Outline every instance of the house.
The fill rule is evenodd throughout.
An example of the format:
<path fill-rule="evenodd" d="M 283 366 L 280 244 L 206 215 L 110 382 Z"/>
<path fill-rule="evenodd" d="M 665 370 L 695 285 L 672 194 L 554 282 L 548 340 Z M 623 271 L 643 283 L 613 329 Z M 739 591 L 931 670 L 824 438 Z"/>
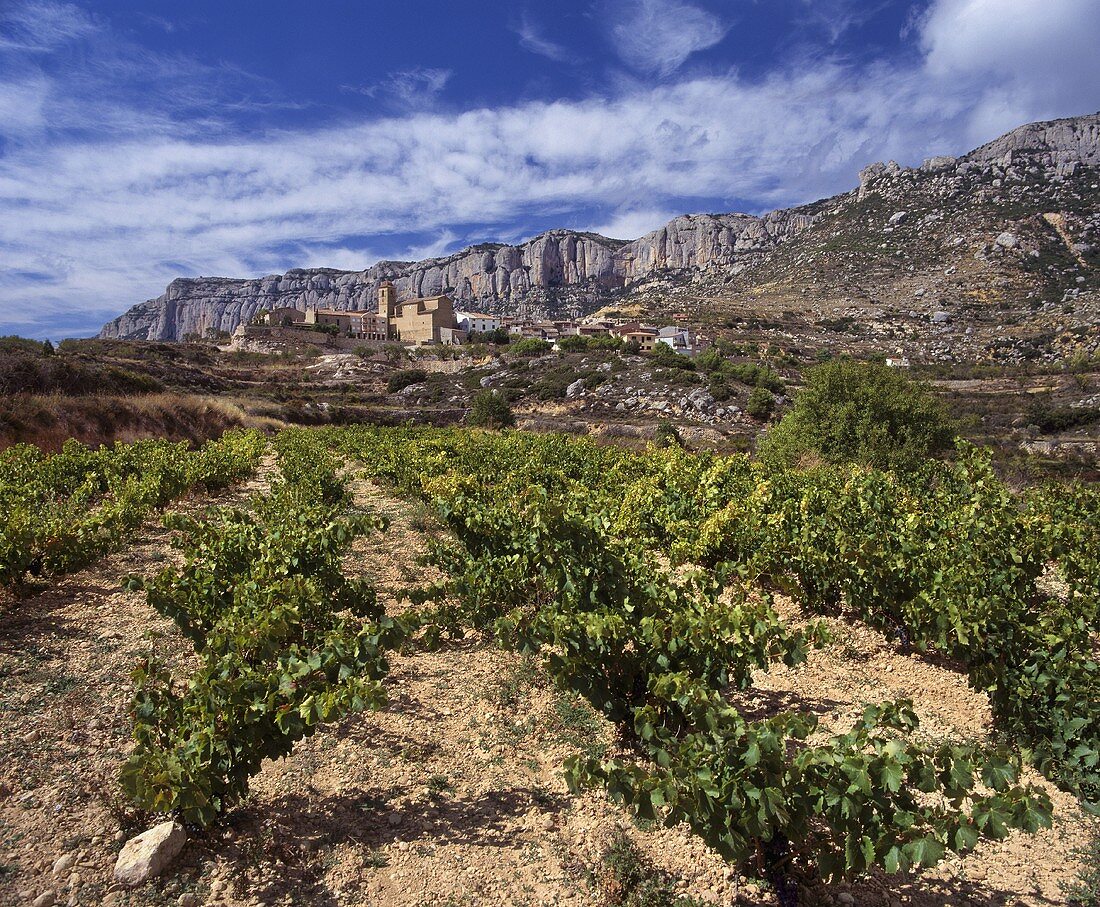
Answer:
<path fill-rule="evenodd" d="M 612 326 L 610 322 L 596 322 L 588 324 L 578 324 L 577 333 L 581 336 L 593 336 L 610 335 Z"/>
<path fill-rule="evenodd" d="M 385 327 L 375 312 L 366 311 L 327 309 L 321 309 L 311 309 L 304 313 L 303 323 L 307 325 L 324 325 L 335 326 L 340 334 L 366 340 L 386 340 Z"/>
<path fill-rule="evenodd" d="M 704 351 L 710 344 L 689 328 L 677 326 L 661 327 L 658 332 L 657 342 L 666 344 L 672 347 L 676 352 L 691 356 Z"/>
<path fill-rule="evenodd" d="M 658 328 L 643 325 L 638 322 L 630 322 L 611 329 L 610 333 L 627 343 L 636 342 L 642 352 L 652 352 L 658 337 Z"/>
<path fill-rule="evenodd" d="M 262 312 L 259 317 L 260 323 L 271 326 L 289 326 L 293 324 L 302 324 L 305 320 L 306 312 L 292 307 L 278 307 L 268 311 Z"/>
<path fill-rule="evenodd" d="M 504 326 L 504 319 L 499 316 L 484 313 L 457 311 L 455 316 L 460 327 L 469 334 L 476 333 L 488 333 L 499 329 Z"/>

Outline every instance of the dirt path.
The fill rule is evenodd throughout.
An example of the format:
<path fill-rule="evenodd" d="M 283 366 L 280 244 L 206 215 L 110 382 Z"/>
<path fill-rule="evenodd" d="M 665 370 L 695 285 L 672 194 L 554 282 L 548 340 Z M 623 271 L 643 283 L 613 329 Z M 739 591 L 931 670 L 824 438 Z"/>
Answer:
<path fill-rule="evenodd" d="M 771 896 L 732 873 L 685 830 L 641 829 L 597 793 L 573 798 L 561 778 L 561 760 L 580 749 L 600 750 L 610 739 L 610 728 L 585 707 L 547 685 L 537 665 L 472 636 L 451 650 L 394 657 L 388 709 L 347 719 L 303 741 L 288 759 L 265 765 L 248 798 L 216 831 L 193 835 L 180 859 L 167 875 L 131 892 L 110 887 L 110 868 L 134 818 L 121 807 L 113 777 L 128 746 L 127 675 L 152 633 L 179 659 L 187 649 L 171 627 L 151 614 L 142 597 L 117 591 L 116 577 L 130 570 L 146 571 L 165 556 L 165 533 L 149 528 L 126 553 L 65 581 L 0 619 L 0 739 L 0 777 L 9 789 L 0 806 L 0 903 L 28 903 L 47 889 L 75 904 L 379 905 L 592 905 L 613 903 L 600 892 L 614 887 L 614 874 L 603 854 L 612 837 L 623 832 L 637 843 L 649 864 L 667 873 L 667 889 L 703 903 L 770 904 Z M 761 675 L 758 708 L 813 708 L 829 723 L 846 721 L 863 702 L 901 695 L 914 697 L 927 734 L 979 738 L 989 725 L 988 704 L 951 668 L 902 654 L 873 630 L 837 622 L 837 643 L 812 655 L 808 666 Z M 1066 796 L 1053 792 L 1061 812 L 1057 828 L 1034 837 L 1016 835 L 917 879 L 873 878 L 854 886 L 814 892 L 813 901 L 879 907 L 981 904 L 1042 905 L 1061 903 L 1057 884 L 1076 870 L 1068 851 L 1083 841 L 1089 824 Z M 418 561 L 434 529 L 430 514 L 357 479 L 351 484 L 358 503 L 390 517 L 387 533 L 358 540 L 347 560 L 347 571 L 372 576 L 391 608 L 397 588 L 428 578 Z M 75 865 L 55 877 L 50 868 L 65 853 L 75 856 Z"/>

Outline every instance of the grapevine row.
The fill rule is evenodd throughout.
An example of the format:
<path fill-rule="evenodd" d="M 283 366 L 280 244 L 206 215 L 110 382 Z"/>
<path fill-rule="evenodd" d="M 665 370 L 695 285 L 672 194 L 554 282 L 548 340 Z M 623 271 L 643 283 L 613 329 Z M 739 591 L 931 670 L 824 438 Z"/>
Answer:
<path fill-rule="evenodd" d="M 128 533 L 155 511 L 193 488 L 220 489 L 254 472 L 266 443 L 259 433 L 233 431 L 192 451 L 183 443 L 149 440 L 92 449 L 70 439 L 58 454 L 48 455 L 31 445 L 16 445 L 0 453 L 0 586 L 16 588 L 30 575 L 67 573 L 82 568 L 125 542 Z"/>
<path fill-rule="evenodd" d="M 150 656 L 134 672 L 135 695 L 132 706 L 135 748 L 122 769 L 121 784 L 136 804 L 148 810 L 177 813 L 188 822 L 206 825 L 244 796 L 263 759 L 286 756 L 297 741 L 314 733 L 320 723 L 385 703 L 386 651 L 404 639 L 404 628 L 384 615 L 369 582 L 344 578 L 339 558 L 356 536 L 382 526 L 379 519 L 350 512 L 338 461 L 303 432 L 285 432 L 276 439 L 282 475 L 268 494 L 255 499 L 249 509 L 220 509 L 202 519 L 168 518 L 186 559 L 181 568 L 169 567 L 151 579 L 130 578 L 129 588 L 144 590 L 152 607 L 174 621 L 193 646 L 200 665 L 186 680 L 175 677 L 162 661 Z"/>
<path fill-rule="evenodd" d="M 1050 803 L 1042 793 L 1018 784 L 1019 759 L 1008 751 L 915 743 L 916 718 L 907 702 L 872 706 L 850 731 L 815 747 L 799 743 L 816 729 L 812 716 L 782 716 L 763 722 L 747 722 L 720 693 L 749 683 L 752 671 L 777 659 L 796 664 L 816 633 L 792 634 L 781 625 L 769 601 L 773 589 L 800 591 L 811 606 L 839 607 L 852 585 L 840 566 L 853 552 L 838 553 L 790 516 L 837 499 L 832 473 L 764 475 L 749 461 L 650 451 L 643 457 L 558 438 L 353 430 L 334 434 L 333 440 L 398 489 L 434 499 L 455 540 L 438 548 L 434 557 L 450 579 L 418 597 L 437 600 L 443 631 L 472 625 L 490 629 L 505 647 L 544 654 L 553 677 L 616 722 L 635 757 L 604 764 L 573 759 L 568 771 L 575 786 L 598 783 L 645 815 L 687 822 L 723 855 L 740 862 L 752 857 L 782 884 L 796 852 L 810 850 L 826 875 L 860 872 L 877 863 L 890 871 L 938 862 L 948 850 L 967 851 L 983 836 L 1002 837 L 1011 826 L 1033 830 L 1049 822 Z M 908 617 L 903 608 L 882 616 L 869 606 L 861 611 L 878 624 Z M 673 550 L 683 567 L 673 571 L 663 564 L 662 551 Z M 992 572 L 986 585 L 1000 588 L 1006 577 Z M 907 558 L 903 551 L 888 560 L 895 566 Z M 881 573 L 865 581 L 874 590 Z"/>

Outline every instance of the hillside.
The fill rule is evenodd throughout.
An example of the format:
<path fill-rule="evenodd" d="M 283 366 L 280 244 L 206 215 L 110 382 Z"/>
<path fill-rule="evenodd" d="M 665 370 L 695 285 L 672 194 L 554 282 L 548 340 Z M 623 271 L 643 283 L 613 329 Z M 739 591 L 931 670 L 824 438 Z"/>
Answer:
<path fill-rule="evenodd" d="M 186 278 L 174 280 L 163 295 L 136 306 L 102 328 L 101 337 L 170 340 L 209 330 L 231 330 L 261 311 L 278 306 L 372 308 L 378 283 L 393 279 L 402 298 L 447 292 L 464 305 L 507 314 L 579 314 L 628 297 L 650 308 L 691 306 L 703 315 L 727 319 L 750 308 L 774 319 L 811 318 L 822 310 L 849 309 L 858 321 L 896 320 L 914 309 L 921 317 L 946 306 L 981 333 L 981 343 L 1015 343 L 1014 322 L 1057 316 L 1047 332 L 1095 340 L 1097 265 L 1100 260 L 1100 114 L 1023 126 L 960 158 L 934 157 L 915 169 L 876 163 L 862 171 L 859 188 L 840 196 L 759 217 L 743 214 L 687 214 L 632 242 L 555 229 L 519 245 L 482 244 L 445 257 L 416 262 L 382 261 L 364 270 L 300 269 L 256 279 Z M 1004 338 L 994 336 L 998 325 L 1007 328 Z"/>

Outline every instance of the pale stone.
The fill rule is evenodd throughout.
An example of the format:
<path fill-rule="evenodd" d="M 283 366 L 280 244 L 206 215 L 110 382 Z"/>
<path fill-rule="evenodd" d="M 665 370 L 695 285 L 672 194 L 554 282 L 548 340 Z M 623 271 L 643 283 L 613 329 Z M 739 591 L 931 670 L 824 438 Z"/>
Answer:
<path fill-rule="evenodd" d="M 76 861 L 76 856 L 73 852 L 61 856 L 53 863 L 52 871 L 54 875 L 60 875 L 72 868 Z"/>
<path fill-rule="evenodd" d="M 127 841 L 119 855 L 114 870 L 114 878 L 125 885 L 136 886 L 160 874 L 177 856 L 188 838 L 183 827 L 173 821 L 166 821 Z"/>

